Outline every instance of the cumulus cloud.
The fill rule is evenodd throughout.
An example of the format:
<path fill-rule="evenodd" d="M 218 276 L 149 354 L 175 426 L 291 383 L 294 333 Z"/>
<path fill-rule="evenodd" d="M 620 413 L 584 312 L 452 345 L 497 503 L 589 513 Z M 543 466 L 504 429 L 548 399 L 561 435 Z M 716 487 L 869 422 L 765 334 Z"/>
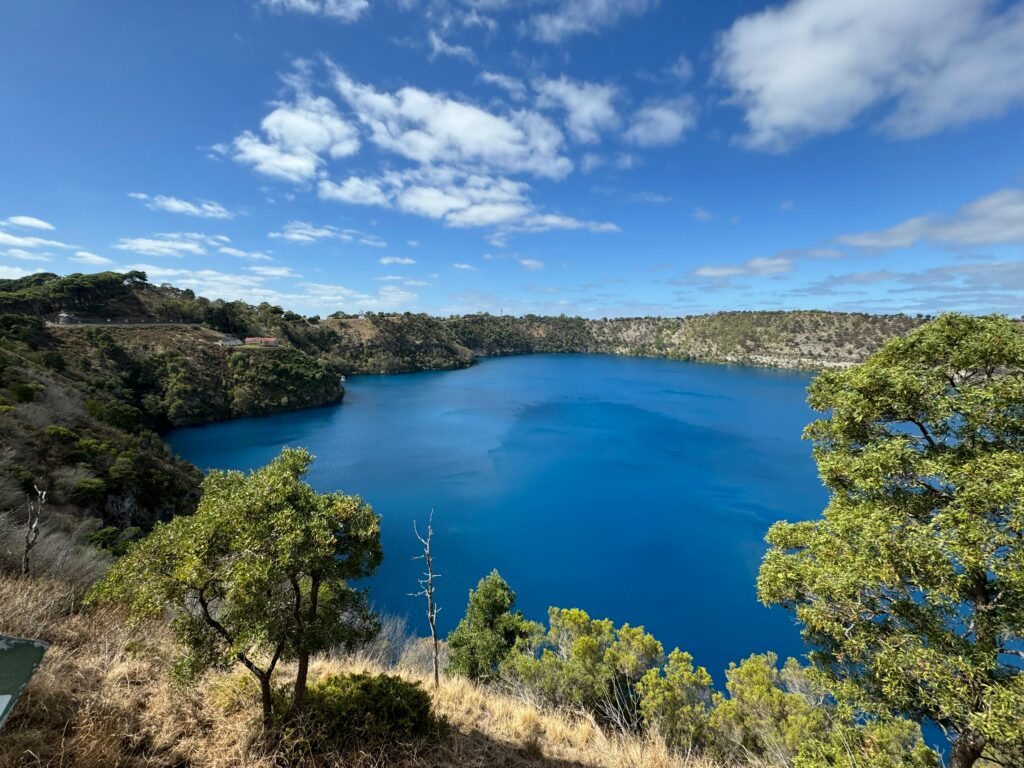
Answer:
<path fill-rule="evenodd" d="M 1008 188 L 986 195 L 965 205 L 952 216 L 923 216 L 911 218 L 886 229 L 842 236 L 836 239 L 838 243 L 866 250 L 888 250 L 910 247 L 924 240 L 946 247 L 956 248 L 961 247 L 1024 244 L 1024 190 Z"/>
<path fill-rule="evenodd" d="M 55 226 L 44 220 L 35 217 L 22 215 L 10 216 L 5 221 L 0 221 L 0 225 L 6 224 L 18 227 L 45 230 L 54 230 Z"/>
<path fill-rule="evenodd" d="M 882 115 L 877 128 L 896 138 L 913 138 L 999 114 L 1024 100 L 1024 6 L 988 0 L 859 0 L 791 0 L 785 4 L 739 18 L 718 42 L 715 66 L 716 77 L 731 91 L 731 101 L 744 110 L 747 132 L 740 140 L 750 148 L 782 152 L 805 138 L 844 130 L 868 112 Z"/>
<path fill-rule="evenodd" d="M 542 42 L 557 43 L 569 37 L 581 34 L 594 34 L 607 27 L 613 26 L 625 17 L 642 15 L 658 6 L 660 0 L 558 0 L 555 8 L 550 11 L 537 14 L 530 18 L 529 25 L 536 38 Z"/>
<path fill-rule="evenodd" d="M 376 205 L 386 207 L 390 205 L 387 194 L 383 191 L 380 182 L 370 179 L 366 179 L 352 176 L 340 183 L 335 183 L 328 180 L 320 181 L 318 187 L 319 195 L 322 199 L 362 205 Z"/>
<path fill-rule="evenodd" d="M 335 85 L 339 94 L 370 134 L 370 139 L 378 148 L 424 165 L 447 164 L 484 168 L 501 172 L 527 173 L 548 178 L 562 178 L 572 170 L 572 162 L 561 154 L 564 137 L 557 127 L 542 115 L 526 110 L 514 111 L 504 115 L 495 114 L 470 103 L 411 87 L 404 87 L 393 93 L 379 91 L 369 85 L 356 82 L 342 70 L 331 65 Z"/>
<path fill-rule="evenodd" d="M 258 173 L 290 182 L 305 182 L 314 178 L 327 157 L 338 159 L 355 154 L 360 146 L 356 128 L 341 117 L 334 102 L 325 97 L 312 95 L 306 90 L 301 74 L 287 79 L 298 89 L 294 101 L 280 103 L 261 122 L 262 136 L 247 130 L 234 139 L 230 145 L 217 145 L 215 151 L 229 156 L 240 163 L 252 166 Z"/>
<path fill-rule="evenodd" d="M 614 86 L 602 84 L 576 81 L 563 76 L 558 79 L 541 78 L 534 82 L 534 88 L 539 93 L 538 104 L 543 108 L 557 108 L 565 111 L 567 129 L 576 140 L 585 143 L 598 143 L 602 132 L 616 128 L 619 123 L 619 117 L 613 103 L 619 92 Z"/>
<path fill-rule="evenodd" d="M 151 196 L 145 193 L 134 192 L 129 194 L 130 197 L 144 202 L 149 209 L 182 214 L 201 218 L 216 219 L 230 219 L 234 217 L 233 213 L 220 204 L 213 201 L 201 200 L 196 203 L 190 202 L 176 197 L 161 195 Z"/>
<path fill-rule="evenodd" d="M 263 0 L 264 4 L 274 10 L 296 12 L 314 15 L 319 15 L 337 20 L 344 23 L 351 23 L 360 19 L 370 8 L 369 0 Z"/>
<path fill-rule="evenodd" d="M 385 265 L 411 265 L 417 263 L 413 258 L 403 257 L 387 256 L 389 257 L 382 257 L 379 261 L 380 264 Z"/>
<path fill-rule="evenodd" d="M 623 137 L 626 141 L 639 146 L 648 147 L 674 144 L 681 140 L 684 133 L 696 123 L 695 108 L 693 101 L 688 96 L 676 99 L 651 104 L 637 110 L 631 118 L 630 124 Z"/>
<path fill-rule="evenodd" d="M 0 265 L 0 279 L 17 279 L 40 272 L 42 270 L 28 270 L 18 267 Z"/>

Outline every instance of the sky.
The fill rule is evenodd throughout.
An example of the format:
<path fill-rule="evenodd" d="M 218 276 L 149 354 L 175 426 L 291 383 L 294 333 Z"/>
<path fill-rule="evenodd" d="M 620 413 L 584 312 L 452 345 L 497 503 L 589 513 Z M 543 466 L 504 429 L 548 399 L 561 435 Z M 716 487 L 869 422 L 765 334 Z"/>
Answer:
<path fill-rule="evenodd" d="M 575 314 L 593 317 L 696 314 L 729 309 L 820 309 L 918 314 L 946 311 L 1021 313 L 1024 275 L 1024 2 L 990 0 L 792 0 L 780 2 L 652 0 L 3 0 L 0 20 L 0 280 L 42 271 L 61 273 L 136 269 L 207 297 L 274 303 L 304 313 L 391 311 Z"/>

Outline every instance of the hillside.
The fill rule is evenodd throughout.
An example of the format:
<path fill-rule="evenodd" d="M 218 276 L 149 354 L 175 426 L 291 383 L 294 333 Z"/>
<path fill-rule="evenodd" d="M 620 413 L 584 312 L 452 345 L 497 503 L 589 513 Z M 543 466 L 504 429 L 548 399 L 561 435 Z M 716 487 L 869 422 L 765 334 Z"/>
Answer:
<path fill-rule="evenodd" d="M 167 428 L 337 403 L 344 397 L 343 376 L 460 368 L 473 364 L 474 356 L 545 353 L 601 353 L 801 368 L 846 366 L 864 359 L 886 339 L 906 332 L 922 321 L 908 317 L 816 312 L 736 312 L 681 318 L 588 319 L 567 317 L 498 317 L 482 314 L 440 319 L 421 314 L 367 314 L 308 318 L 275 306 L 209 300 L 169 285 L 151 286 L 142 272 L 34 276 L 0 282 L 0 510 L 15 510 L 37 483 L 50 491 L 50 504 L 71 522 L 94 517 L 113 530 L 99 538 L 107 546 L 116 546 L 122 530 L 147 529 L 153 521 L 194 508 L 198 471 L 171 456 L 157 434 Z M 275 346 L 221 346 L 223 338 L 275 337 Z"/>

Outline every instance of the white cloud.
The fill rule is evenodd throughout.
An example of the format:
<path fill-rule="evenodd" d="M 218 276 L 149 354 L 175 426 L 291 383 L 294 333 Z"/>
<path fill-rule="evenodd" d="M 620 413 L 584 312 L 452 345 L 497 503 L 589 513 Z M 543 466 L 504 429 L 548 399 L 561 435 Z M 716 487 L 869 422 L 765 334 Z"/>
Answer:
<path fill-rule="evenodd" d="M 693 211 L 691 215 L 692 218 L 697 221 L 704 222 L 711 220 L 713 218 L 713 214 L 705 208 L 697 206 Z"/>
<path fill-rule="evenodd" d="M 417 263 L 414 259 L 406 257 L 399 257 L 390 256 L 386 257 L 382 257 L 379 261 L 380 264 L 385 265 L 411 265 Z"/>
<path fill-rule="evenodd" d="M 470 264 L 464 263 L 453 263 L 452 266 L 454 269 L 468 271 L 477 271 L 477 267 Z"/>
<path fill-rule="evenodd" d="M 844 130 L 866 113 L 883 115 L 879 128 L 897 138 L 912 138 L 997 115 L 1024 99 L 1024 5 L 986 0 L 858 0 L 794 0 L 738 19 L 719 40 L 715 69 L 717 78 L 732 90 L 732 101 L 744 110 L 748 130 L 741 140 L 750 148 L 781 152 L 807 137 Z"/>
<path fill-rule="evenodd" d="M 619 91 L 613 86 L 602 84 L 576 81 L 563 76 L 558 79 L 539 79 L 534 82 L 534 88 L 539 93 L 538 105 L 544 108 L 557 107 L 567 112 L 566 125 L 571 135 L 578 141 L 585 143 L 598 143 L 602 131 L 611 130 L 618 126 L 619 118 L 613 103 Z"/>
<path fill-rule="evenodd" d="M 17 279 L 40 272 L 42 270 L 28 270 L 18 267 L 0 265 L 0 279 Z"/>
<path fill-rule="evenodd" d="M 40 253 L 34 253 L 16 248 L 12 248 L 3 252 L 3 255 L 19 260 L 26 261 L 50 261 L 52 254 Z"/>
<path fill-rule="evenodd" d="M 294 101 L 281 103 L 261 121 L 261 128 L 265 138 L 261 138 L 251 131 L 245 131 L 234 139 L 230 147 L 220 146 L 215 149 L 243 164 L 250 165 L 261 174 L 296 183 L 311 180 L 324 162 L 323 154 L 335 159 L 353 155 L 359 150 L 360 144 L 356 129 L 340 116 L 334 103 L 326 97 L 316 97 L 307 92 L 302 73 L 285 79 L 298 90 Z"/>
<path fill-rule="evenodd" d="M 282 266 L 277 267 L 265 266 L 250 266 L 245 269 L 263 277 L 274 278 L 301 278 L 302 276 L 294 272 L 290 267 Z"/>
<path fill-rule="evenodd" d="M 187 255 L 203 255 L 207 253 L 206 247 L 220 247 L 229 240 L 224 236 L 211 236 L 198 233 L 160 233 L 151 237 L 145 238 L 122 238 L 113 245 L 114 248 L 148 256 L 166 256 L 181 257 Z"/>
<path fill-rule="evenodd" d="M 673 77 L 681 82 L 687 82 L 693 77 L 693 65 L 684 53 L 680 55 L 673 64 L 668 67 L 667 72 Z"/>
<path fill-rule="evenodd" d="M 386 248 L 388 244 L 385 240 L 375 235 L 367 235 L 360 238 L 358 242 L 361 244 L 371 247 L 378 248 Z"/>
<path fill-rule="evenodd" d="M 69 260 L 96 266 L 113 264 L 112 260 L 87 251 L 77 251 Z"/>
<path fill-rule="evenodd" d="M 474 105 L 453 99 L 443 94 L 431 93 L 412 87 L 404 87 L 393 93 L 380 92 L 371 86 L 355 82 L 343 71 L 332 65 L 335 85 L 342 98 L 369 131 L 371 141 L 380 148 L 424 165 L 445 164 L 503 172 L 526 173 L 549 178 L 562 178 L 572 170 L 572 162 L 561 154 L 564 138 L 556 126 L 539 114 L 526 110 L 514 111 L 506 115 L 494 114 Z"/>
<path fill-rule="evenodd" d="M 524 83 L 520 80 L 511 76 L 492 72 L 484 72 L 479 75 L 480 80 L 488 84 L 496 86 L 506 91 L 511 98 L 518 101 L 524 100 L 527 96 L 527 89 Z"/>
<path fill-rule="evenodd" d="M 271 261 L 272 257 L 261 252 L 247 252 L 243 250 L 231 247 L 221 247 L 218 251 L 222 254 L 231 256 L 243 259 L 265 261 Z"/>
<path fill-rule="evenodd" d="M 388 207 L 389 201 L 379 182 L 371 179 L 365 179 L 353 176 L 340 183 L 335 183 L 328 180 L 320 180 L 318 187 L 320 199 L 331 200 L 362 205 L 376 205 Z"/>
<path fill-rule="evenodd" d="M 791 259 L 782 257 L 757 257 L 737 265 L 711 265 L 699 267 L 690 273 L 693 277 L 717 280 L 745 276 L 760 276 L 773 275 L 787 272 L 792 269 L 793 263 Z"/>
<path fill-rule="evenodd" d="M 19 227 L 46 230 L 54 230 L 55 226 L 48 222 L 32 216 L 17 215 L 10 217 L 4 221 L 0 222 L 0 225 L 7 224 Z"/>
<path fill-rule="evenodd" d="M 48 247 L 66 249 L 70 249 L 76 247 L 59 241 L 31 236 L 18 236 L 0 230 L 0 246 L 5 246 L 23 249 L 31 249 Z"/>
<path fill-rule="evenodd" d="M 519 259 L 520 265 L 529 270 L 542 270 L 545 266 L 543 262 L 535 259 L 527 258 Z"/>
<path fill-rule="evenodd" d="M 430 48 L 430 59 L 440 56 L 446 56 L 463 59 L 468 62 L 472 63 L 476 63 L 476 56 L 470 47 L 448 43 L 434 30 L 430 30 L 428 34 L 428 41 Z"/>
<path fill-rule="evenodd" d="M 297 12 L 328 17 L 346 23 L 355 22 L 365 14 L 370 8 L 369 0 L 263 0 L 264 4 L 275 10 Z"/>
<path fill-rule="evenodd" d="M 908 219 L 888 229 L 841 236 L 836 240 L 841 244 L 868 250 L 885 250 L 909 247 L 925 240 L 947 247 L 955 247 L 1024 244 L 1024 190 L 1007 188 L 984 196 L 962 207 L 953 216 L 921 216 Z"/>
<path fill-rule="evenodd" d="M 212 201 L 201 200 L 196 204 L 176 197 L 160 195 L 153 196 L 143 193 L 129 193 L 129 197 L 145 202 L 147 208 L 202 218 L 217 219 L 230 219 L 234 217 L 233 213 L 220 204 Z"/>
<path fill-rule="evenodd" d="M 603 28 L 612 26 L 625 16 L 639 16 L 658 6 L 660 0 L 558 0 L 557 7 L 552 11 L 534 15 L 530 20 L 530 26 L 538 39 L 545 42 L 557 43 L 571 36 L 586 33 L 595 33 Z"/>
<path fill-rule="evenodd" d="M 332 226 L 317 226 L 303 221 L 289 221 L 281 231 L 268 233 L 270 238 L 287 240 L 293 242 L 310 243 L 323 239 L 337 239 L 345 241 L 353 240 L 352 234 L 338 229 Z"/>
<path fill-rule="evenodd" d="M 634 113 L 630 121 L 630 125 L 623 137 L 626 141 L 643 147 L 670 145 L 680 141 L 685 131 L 691 128 L 696 123 L 695 108 L 692 99 L 685 97 L 653 104 L 641 108 Z"/>

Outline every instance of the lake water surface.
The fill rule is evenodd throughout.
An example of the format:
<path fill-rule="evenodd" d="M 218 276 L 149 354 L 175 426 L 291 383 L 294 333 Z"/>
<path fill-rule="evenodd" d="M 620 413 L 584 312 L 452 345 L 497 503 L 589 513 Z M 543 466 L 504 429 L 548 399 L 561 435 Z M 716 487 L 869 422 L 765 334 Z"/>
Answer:
<path fill-rule="evenodd" d="M 756 600 L 755 581 L 768 527 L 776 520 L 818 517 L 827 499 L 800 431 L 814 416 L 804 401 L 810 374 L 609 356 L 537 355 L 486 360 L 464 371 L 350 378 L 343 405 L 177 430 L 166 436 L 174 451 L 200 467 L 250 470 L 271 460 L 283 446 L 304 446 L 317 456 L 309 480 L 318 489 L 360 494 L 381 514 L 385 561 L 369 587 L 376 607 L 409 616 L 414 627 L 426 633 L 421 599 L 411 597 L 421 567 L 411 521 L 424 523 L 433 508 L 441 627 L 446 633 L 462 616 L 469 587 L 497 567 L 518 594 L 518 605 L 529 618 L 544 619 L 548 606 L 579 607 L 598 618 L 643 625 L 667 646 L 688 649 L 721 685 L 725 666 L 752 653 L 775 649 L 782 656 L 804 653 L 796 627 L 785 611 L 764 609 Z"/>

